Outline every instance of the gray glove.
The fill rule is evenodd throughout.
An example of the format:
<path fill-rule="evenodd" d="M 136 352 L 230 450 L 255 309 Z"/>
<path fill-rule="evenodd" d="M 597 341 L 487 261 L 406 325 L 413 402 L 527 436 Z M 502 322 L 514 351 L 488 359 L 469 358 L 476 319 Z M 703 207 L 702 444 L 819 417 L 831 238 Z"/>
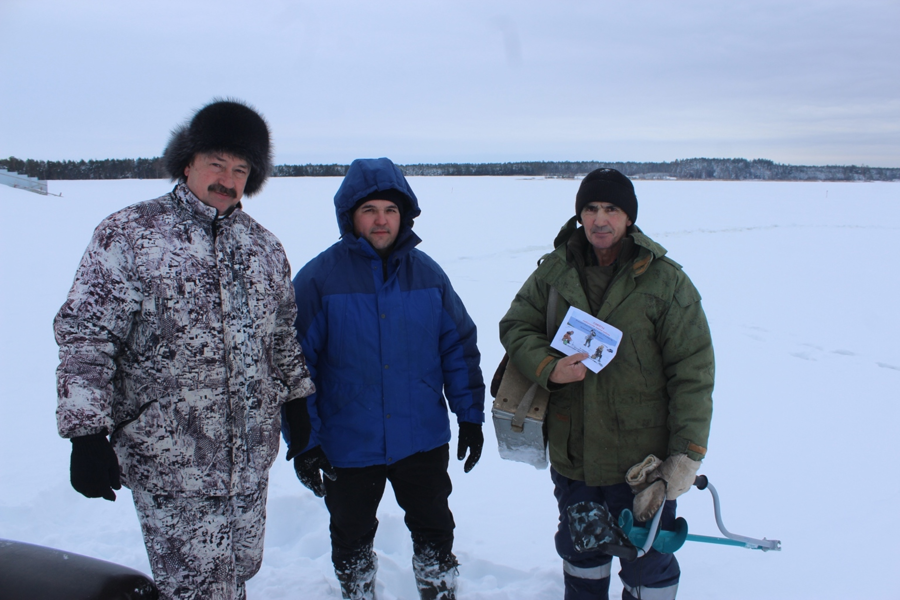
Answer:
<path fill-rule="evenodd" d="M 666 499 L 673 500 L 689 490 L 693 483 L 701 463 L 693 460 L 684 454 L 675 454 L 662 462 L 652 454 L 626 472 L 626 480 L 636 495 L 633 504 L 633 513 L 636 520 L 643 522 L 651 520 Z"/>

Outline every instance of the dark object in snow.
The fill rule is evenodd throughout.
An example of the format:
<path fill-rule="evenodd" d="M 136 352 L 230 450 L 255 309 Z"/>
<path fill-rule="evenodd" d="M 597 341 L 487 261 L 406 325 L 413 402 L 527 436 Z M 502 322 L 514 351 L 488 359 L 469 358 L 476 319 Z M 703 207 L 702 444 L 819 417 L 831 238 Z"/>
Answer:
<path fill-rule="evenodd" d="M 127 567 L 93 558 L 46 547 L 14 541 L 0 539 L 0 599 L 9 600 L 158 600 L 158 591 L 153 581 L 141 572 Z"/>
<path fill-rule="evenodd" d="M 625 560 L 634 560 L 637 556 L 637 550 L 616 522 L 606 507 L 597 503 L 588 501 L 574 504 L 568 508 L 569 528 L 575 549 L 580 552 L 599 550 L 607 554 L 619 557 Z"/>

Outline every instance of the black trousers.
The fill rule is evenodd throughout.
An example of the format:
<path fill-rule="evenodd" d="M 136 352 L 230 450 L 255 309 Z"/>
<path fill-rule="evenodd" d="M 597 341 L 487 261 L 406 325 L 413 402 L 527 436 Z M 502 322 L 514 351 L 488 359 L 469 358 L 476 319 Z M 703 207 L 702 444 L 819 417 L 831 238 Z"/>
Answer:
<path fill-rule="evenodd" d="M 405 512 L 405 522 L 411 534 L 415 555 L 429 562 L 445 562 L 452 552 L 454 521 L 447 501 L 453 487 L 448 473 L 449 445 L 445 444 L 432 450 L 415 454 L 390 465 L 378 465 L 360 468 L 337 468 L 337 480 L 324 479 L 326 491 L 325 502 L 331 517 L 332 560 L 337 570 L 366 563 L 371 551 L 378 524 L 376 513 L 385 489 L 386 482 L 390 481 L 398 504 Z"/>

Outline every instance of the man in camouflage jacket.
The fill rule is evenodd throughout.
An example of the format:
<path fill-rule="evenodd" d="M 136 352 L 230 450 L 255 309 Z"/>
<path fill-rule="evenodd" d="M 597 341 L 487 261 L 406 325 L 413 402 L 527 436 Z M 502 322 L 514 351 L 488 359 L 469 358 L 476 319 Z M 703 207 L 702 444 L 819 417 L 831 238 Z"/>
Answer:
<path fill-rule="evenodd" d="M 689 489 L 706 449 L 711 418 L 714 363 L 710 333 L 697 290 L 679 265 L 664 255 L 667 251 L 636 228 L 637 201 L 631 182 L 617 170 L 599 169 L 584 178 L 576 198 L 576 216 L 569 220 L 554 241 L 555 251 L 543 257 L 538 267 L 522 287 L 500 325 L 501 341 L 519 370 L 551 392 L 546 425 L 554 485 L 560 511 L 560 524 L 556 539 L 557 550 L 563 559 L 567 600 L 607 598 L 612 557 L 601 552 L 576 552 L 569 529 L 567 508 L 584 500 L 606 505 L 615 518 L 627 507 L 640 520 L 649 519 L 663 505 L 662 526 L 669 527 L 675 520 L 675 497 Z M 580 362 L 589 356 L 584 353 L 563 357 L 550 348 L 546 330 L 546 313 L 550 288 L 557 288 L 559 300 L 552 324 L 557 328 L 572 305 L 624 331 L 616 356 L 596 375 Z M 680 571 L 674 555 L 652 551 L 636 561 L 622 564 L 623 598 L 675 598 Z"/>
<path fill-rule="evenodd" d="M 308 396 L 314 389 L 293 327 L 296 311 L 288 261 L 279 240 L 241 210 L 240 198 L 258 192 L 270 169 L 269 132 L 264 120 L 252 108 L 235 101 L 216 101 L 200 110 L 190 122 L 174 132 L 163 160 L 178 183 L 170 194 L 123 209 L 99 224 L 76 272 L 74 284 L 53 325 L 60 350 L 57 421 L 61 436 L 72 439 L 72 486 L 83 495 L 113 500 L 121 482 L 132 490 L 154 577 L 164 598 L 240 598 L 245 596 L 244 583 L 258 571 L 261 562 L 268 472 L 278 452 L 282 404 Z"/>

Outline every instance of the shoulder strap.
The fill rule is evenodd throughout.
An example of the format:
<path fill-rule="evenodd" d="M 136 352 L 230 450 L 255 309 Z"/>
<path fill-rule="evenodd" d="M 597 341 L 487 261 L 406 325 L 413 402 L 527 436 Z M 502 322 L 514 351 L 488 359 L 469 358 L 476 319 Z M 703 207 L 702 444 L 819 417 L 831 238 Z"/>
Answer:
<path fill-rule="evenodd" d="M 550 340 L 553 336 L 553 323 L 555 318 L 558 300 L 558 290 L 552 285 L 549 293 L 546 316 L 546 327 L 548 338 Z"/>
<path fill-rule="evenodd" d="M 525 418 L 530 411 L 539 387 L 538 383 L 532 383 L 520 402 L 512 419 L 511 426 L 512 430 L 519 432 L 523 431 Z M 546 324 L 548 339 L 551 339 L 553 335 L 553 323 L 555 318 L 558 301 L 558 292 L 556 288 L 551 286 L 548 298 Z"/>

